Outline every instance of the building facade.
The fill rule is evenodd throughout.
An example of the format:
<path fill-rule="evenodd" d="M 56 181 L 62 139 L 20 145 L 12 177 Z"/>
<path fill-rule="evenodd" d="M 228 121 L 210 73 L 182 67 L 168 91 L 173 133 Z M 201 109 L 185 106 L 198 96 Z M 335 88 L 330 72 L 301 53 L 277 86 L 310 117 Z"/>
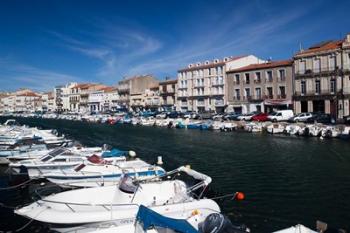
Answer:
<path fill-rule="evenodd" d="M 178 71 L 178 85 L 177 106 L 177 110 L 182 111 L 194 111 L 198 112 L 209 111 L 223 112 L 225 110 L 227 103 L 227 88 L 226 71 L 257 63 L 264 62 L 253 55 L 248 56 L 228 57 L 220 60 L 216 58 L 212 61 L 199 62 L 195 64 L 191 64 L 187 67 Z"/>
<path fill-rule="evenodd" d="M 3 108 L 3 112 L 31 112 L 42 111 L 42 100 L 41 95 L 32 91 L 28 89 L 22 89 L 15 92 L 9 94 L 5 96 L 1 99 Z"/>
<path fill-rule="evenodd" d="M 330 114 L 335 118 L 339 119 L 349 115 L 350 109 L 349 105 L 350 93 L 350 34 L 343 40 L 322 42 L 298 53 L 294 57 L 295 80 L 294 85 L 295 90 L 293 95 L 295 113 L 306 112 L 321 112 Z"/>
<path fill-rule="evenodd" d="M 256 111 L 263 112 L 270 112 L 276 110 L 292 108 L 293 82 L 293 64 L 292 60 L 286 60 L 284 61 L 272 61 L 259 64 L 253 64 L 237 69 L 227 71 L 228 101 L 228 111 L 232 111 L 242 113 L 244 114 Z"/>
<path fill-rule="evenodd" d="M 174 80 L 168 80 L 160 82 L 159 83 L 159 88 L 160 102 L 160 106 L 164 109 L 176 109 L 177 99 L 177 91 L 178 93 L 177 86 L 177 81 L 176 79 Z"/>
<path fill-rule="evenodd" d="M 118 82 L 118 87 L 119 101 L 120 105 L 125 107 L 128 108 L 134 106 L 139 105 L 140 98 L 144 95 L 145 90 L 153 87 L 158 85 L 158 80 L 157 80 L 151 75 L 143 75 L 141 76 L 136 76 L 125 79 Z"/>

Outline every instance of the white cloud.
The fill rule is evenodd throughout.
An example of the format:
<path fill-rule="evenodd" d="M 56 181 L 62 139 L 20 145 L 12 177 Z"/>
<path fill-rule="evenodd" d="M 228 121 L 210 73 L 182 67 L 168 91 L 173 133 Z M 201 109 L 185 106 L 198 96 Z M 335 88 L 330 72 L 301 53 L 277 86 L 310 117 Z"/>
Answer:
<path fill-rule="evenodd" d="M 0 62 L 0 70 L 1 68 L 0 77 L 0 84 L 3 90 L 14 90 L 20 87 L 24 87 L 39 91 L 52 90 L 54 86 L 71 82 L 76 82 L 83 81 L 78 77 L 74 76 L 43 69 L 23 64 L 16 63 L 7 61 Z"/>

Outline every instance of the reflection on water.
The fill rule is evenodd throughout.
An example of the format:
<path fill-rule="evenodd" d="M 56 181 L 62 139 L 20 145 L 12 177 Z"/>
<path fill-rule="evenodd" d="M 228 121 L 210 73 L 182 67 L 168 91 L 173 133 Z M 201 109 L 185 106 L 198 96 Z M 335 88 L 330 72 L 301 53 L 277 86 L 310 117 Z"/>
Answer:
<path fill-rule="evenodd" d="M 139 157 L 154 164 L 157 156 L 163 156 L 165 169 L 171 169 L 186 164 L 213 177 L 212 190 L 216 193 L 225 194 L 240 191 L 246 193 L 246 200 L 239 202 L 229 200 L 219 201 L 223 210 L 232 220 L 247 224 L 254 232 L 268 232 L 300 223 L 314 228 L 316 220 L 322 220 L 336 227 L 350 229 L 350 142 L 338 140 L 321 140 L 314 138 L 302 138 L 238 132 L 227 133 L 204 131 L 171 129 L 123 125 L 117 125 L 113 126 L 75 122 L 37 119 L 21 119 L 23 123 L 49 128 L 54 128 L 84 144 L 94 146 L 106 143 L 124 150 L 135 150 Z M 28 188 L 7 196 L 5 192 L 1 192 L 1 202 L 5 201 L 14 205 L 30 200 Z M 8 222 L 23 223 L 27 221 L 12 215 L 6 215 Z M 7 185 L 7 175 L 0 178 L 0 186 Z"/>

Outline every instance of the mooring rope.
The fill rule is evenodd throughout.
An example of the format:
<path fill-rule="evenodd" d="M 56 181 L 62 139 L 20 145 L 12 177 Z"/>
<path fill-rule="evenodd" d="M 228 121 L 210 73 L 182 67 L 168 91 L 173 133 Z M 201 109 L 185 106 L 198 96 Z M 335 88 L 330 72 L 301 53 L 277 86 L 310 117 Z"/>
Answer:
<path fill-rule="evenodd" d="M 34 180 L 36 179 L 30 179 L 22 183 L 12 186 L 1 188 L 0 187 L 0 191 L 3 190 L 9 190 L 18 188 L 24 186 L 28 184 Z"/>

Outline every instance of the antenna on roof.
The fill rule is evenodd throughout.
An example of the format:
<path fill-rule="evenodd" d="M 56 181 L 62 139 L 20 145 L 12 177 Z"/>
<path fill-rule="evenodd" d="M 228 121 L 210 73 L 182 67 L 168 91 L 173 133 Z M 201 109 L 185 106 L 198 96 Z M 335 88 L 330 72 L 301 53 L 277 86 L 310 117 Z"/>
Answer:
<path fill-rule="evenodd" d="M 303 51 L 302 44 L 303 43 L 299 42 L 299 52 L 302 52 Z"/>

